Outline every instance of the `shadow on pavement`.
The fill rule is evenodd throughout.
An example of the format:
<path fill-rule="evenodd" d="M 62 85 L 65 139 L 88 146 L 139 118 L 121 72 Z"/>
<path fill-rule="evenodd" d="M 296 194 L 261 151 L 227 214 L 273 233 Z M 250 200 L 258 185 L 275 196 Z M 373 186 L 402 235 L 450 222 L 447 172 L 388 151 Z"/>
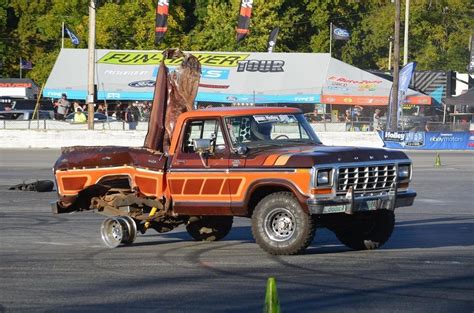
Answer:
<path fill-rule="evenodd" d="M 458 246 L 474 246 L 474 218 L 470 217 L 452 217 L 450 218 L 441 218 L 416 220 L 397 222 L 392 236 L 389 240 L 383 247 L 383 249 L 402 249 L 425 248 L 453 247 Z M 318 229 L 314 241 L 308 249 L 305 254 L 329 253 L 346 252 L 351 250 L 341 244 L 334 235 L 333 233 L 326 229 Z M 151 236 L 159 236 L 165 240 L 149 242 L 136 243 L 133 245 L 148 245 L 168 243 L 173 243 L 180 240 L 189 241 L 193 241 L 186 231 L 174 231 L 174 232 L 159 234 L 154 234 Z M 222 241 L 238 241 L 248 243 L 255 243 L 252 235 L 250 226 L 233 227 L 231 231 Z"/>

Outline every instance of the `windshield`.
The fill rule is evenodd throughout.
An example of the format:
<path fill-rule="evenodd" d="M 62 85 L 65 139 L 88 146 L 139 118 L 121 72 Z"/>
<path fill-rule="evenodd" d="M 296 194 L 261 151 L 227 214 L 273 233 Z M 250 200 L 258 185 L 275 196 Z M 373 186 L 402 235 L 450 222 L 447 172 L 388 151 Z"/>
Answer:
<path fill-rule="evenodd" d="M 302 114 L 275 114 L 271 115 L 255 115 L 228 117 L 225 120 L 233 146 L 242 143 L 248 146 L 257 145 L 280 145 L 300 143 L 305 144 L 311 143 L 316 144 L 321 143 L 311 127 Z"/>

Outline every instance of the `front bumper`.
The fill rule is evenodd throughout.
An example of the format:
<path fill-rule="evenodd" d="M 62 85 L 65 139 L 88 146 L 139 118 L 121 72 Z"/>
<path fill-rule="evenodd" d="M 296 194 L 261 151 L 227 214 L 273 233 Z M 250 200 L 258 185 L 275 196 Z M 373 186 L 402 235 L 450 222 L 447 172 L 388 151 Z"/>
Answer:
<path fill-rule="evenodd" d="M 352 214 L 353 212 L 377 210 L 381 209 L 394 210 L 395 208 L 409 206 L 413 205 L 414 200 L 417 195 L 415 191 L 410 189 L 402 192 L 388 192 L 384 194 L 375 196 L 365 196 L 351 195 L 351 197 L 344 196 L 340 196 L 329 199 L 315 199 L 311 198 L 306 201 L 311 214 L 319 214 L 342 213 Z"/>

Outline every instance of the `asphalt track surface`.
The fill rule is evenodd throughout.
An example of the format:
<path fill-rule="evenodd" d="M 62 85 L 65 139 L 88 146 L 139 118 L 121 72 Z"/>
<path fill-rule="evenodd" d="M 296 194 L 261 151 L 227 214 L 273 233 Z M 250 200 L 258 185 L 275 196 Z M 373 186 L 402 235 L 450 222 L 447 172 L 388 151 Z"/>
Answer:
<path fill-rule="evenodd" d="M 253 242 L 248 219 L 237 219 L 230 234 L 222 241 L 210 243 L 193 242 L 183 227 L 162 235 L 151 231 L 138 237 L 133 246 L 108 249 L 100 241 L 99 230 L 103 217 L 93 213 L 52 215 L 48 203 L 55 199 L 55 193 L 8 191 L 6 187 L 27 180 L 52 178 L 51 166 L 59 154 L 59 150 L 0 150 L 0 312 L 262 312 L 267 277 L 276 277 L 282 312 L 474 312 L 474 153 L 441 153 L 442 168 L 434 168 L 435 153 L 410 153 L 415 164 L 413 186 L 419 194 L 413 207 L 398 209 L 395 232 L 387 244 L 375 251 L 352 251 L 341 245 L 332 233 L 324 229 L 317 230 L 315 240 L 304 255 L 278 257 L 268 255 Z"/>

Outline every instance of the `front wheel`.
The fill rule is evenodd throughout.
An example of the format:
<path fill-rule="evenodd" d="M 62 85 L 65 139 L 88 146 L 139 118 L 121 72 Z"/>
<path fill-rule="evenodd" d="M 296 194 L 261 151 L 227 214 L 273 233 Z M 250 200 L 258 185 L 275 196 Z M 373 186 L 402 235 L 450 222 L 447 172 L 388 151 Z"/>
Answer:
<path fill-rule="evenodd" d="M 217 241 L 225 237 L 230 231 L 232 227 L 233 221 L 233 216 L 193 216 L 190 217 L 186 226 L 187 231 L 195 240 L 200 241 Z"/>
<path fill-rule="evenodd" d="M 349 219 L 344 226 L 334 227 L 332 230 L 340 241 L 349 248 L 356 250 L 372 250 L 381 247 L 390 237 L 393 231 L 395 222 L 395 216 L 393 211 L 385 210 L 378 210 L 376 211 L 367 212 L 358 216 L 347 216 Z"/>
<path fill-rule="evenodd" d="M 310 215 L 303 211 L 297 199 L 289 192 L 279 192 L 268 195 L 259 202 L 254 211 L 252 217 L 252 233 L 258 245 L 264 250 L 271 254 L 278 255 L 289 255 L 298 254 L 304 251 L 313 240 L 315 231 L 313 221 Z"/>

